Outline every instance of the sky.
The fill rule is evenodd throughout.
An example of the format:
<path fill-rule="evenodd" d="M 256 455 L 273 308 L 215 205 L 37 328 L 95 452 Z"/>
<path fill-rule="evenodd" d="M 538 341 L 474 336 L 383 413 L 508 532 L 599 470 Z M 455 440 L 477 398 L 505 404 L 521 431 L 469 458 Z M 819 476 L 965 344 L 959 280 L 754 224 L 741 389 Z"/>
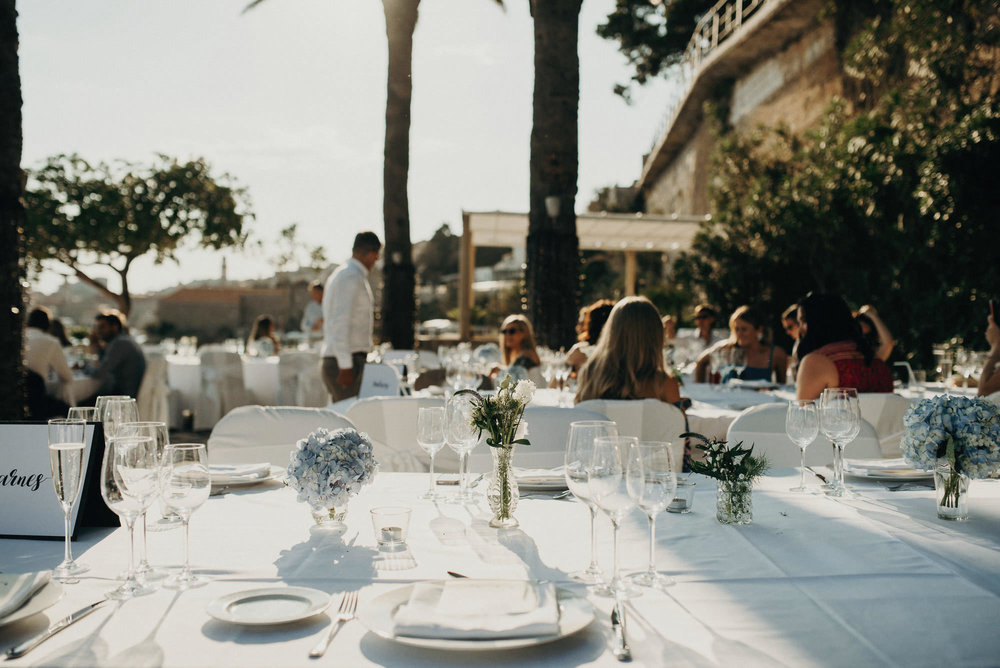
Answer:
<path fill-rule="evenodd" d="M 229 279 L 259 278 L 274 272 L 266 249 L 284 227 L 296 222 L 300 241 L 324 247 L 331 262 L 347 259 L 355 232 L 369 228 L 382 235 L 382 162 L 387 54 L 384 17 L 380 0 L 270 0 L 242 15 L 247 0 L 24 0 L 18 3 L 24 139 L 22 166 L 31 169 L 55 153 L 79 153 L 85 160 L 151 162 L 159 152 L 185 160 L 202 156 L 217 174 L 227 173 L 248 190 L 254 214 L 250 235 L 264 247 L 224 251 L 182 250 L 178 261 L 155 266 L 150 257 L 137 261 L 128 275 L 132 292 L 141 293 L 220 275 L 224 255 Z M 414 41 L 409 198 L 412 241 L 427 240 L 444 222 L 460 234 L 462 210 L 527 212 L 533 76 L 533 38 L 527 0 L 507 0 L 506 12 L 489 0 L 422 0 Z M 638 177 L 675 86 L 662 79 L 635 90 L 631 107 L 611 91 L 614 84 L 628 81 L 630 69 L 614 43 L 597 37 L 594 29 L 613 8 L 614 0 L 584 0 L 580 20 L 579 191 L 576 208 L 581 213 L 600 186 L 629 185 Z M 50 271 L 35 281 L 35 288 L 50 292 L 64 279 Z M 94 270 L 118 289 L 113 273 Z"/>

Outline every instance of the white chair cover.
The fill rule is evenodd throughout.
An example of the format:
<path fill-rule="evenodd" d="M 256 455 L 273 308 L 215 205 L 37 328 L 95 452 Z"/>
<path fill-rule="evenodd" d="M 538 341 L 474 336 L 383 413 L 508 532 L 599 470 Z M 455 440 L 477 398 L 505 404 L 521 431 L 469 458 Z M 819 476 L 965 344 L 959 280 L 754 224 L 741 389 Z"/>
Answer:
<path fill-rule="evenodd" d="M 441 368 L 440 358 L 436 352 L 422 350 L 418 352 L 418 369 L 425 369 L 423 370 Z"/>
<path fill-rule="evenodd" d="M 277 396 L 277 405 L 285 406 L 300 405 L 313 405 L 298 403 L 299 391 L 299 378 L 302 373 L 307 370 L 318 376 L 319 355 L 316 351 L 302 350 L 282 350 L 279 354 L 279 386 Z"/>
<path fill-rule="evenodd" d="M 315 366 L 301 370 L 298 376 L 296 400 L 295 405 L 311 407 L 326 407 L 331 398 L 321 376 L 320 365 L 318 361 Z"/>
<path fill-rule="evenodd" d="M 619 435 L 636 437 L 641 441 L 668 441 L 674 443 L 681 443 L 680 434 L 687 431 L 684 413 L 675 406 L 656 399 L 630 400 L 606 400 L 596 399 L 579 402 L 577 407 L 601 413 L 617 423 Z"/>
<path fill-rule="evenodd" d="M 881 450 L 883 457 L 901 457 L 900 441 L 904 432 L 903 417 L 911 405 L 912 401 L 897 394 L 886 393 L 860 393 L 859 398 L 862 417 L 872 425 L 878 435 Z"/>
<path fill-rule="evenodd" d="M 221 417 L 237 407 L 249 404 L 250 400 L 244 384 L 242 361 L 238 353 L 205 347 L 199 352 L 202 389 L 198 405 L 195 411 L 195 430 L 211 429 Z"/>
<path fill-rule="evenodd" d="M 268 462 L 272 465 L 286 467 L 297 442 L 318 428 L 336 429 L 355 426 L 346 417 L 325 409 L 294 407 L 268 407 L 252 405 L 239 407 L 226 414 L 213 428 L 207 443 L 210 462 L 214 464 L 244 464 Z"/>
<path fill-rule="evenodd" d="M 382 471 L 427 471 L 429 467 L 429 457 L 418 445 L 416 439 L 417 415 L 421 407 L 440 407 L 444 405 L 443 398 L 423 397 L 370 397 L 357 400 L 346 409 L 345 414 L 359 430 L 368 434 L 375 446 L 376 457 Z M 435 455 L 435 472 L 458 472 L 458 456 L 446 446 Z"/>
<path fill-rule="evenodd" d="M 731 446 L 741 441 L 748 445 L 753 444 L 755 453 L 765 453 L 771 467 L 794 467 L 800 465 L 800 450 L 785 434 L 785 417 L 788 403 L 772 403 L 752 407 L 742 412 L 729 427 L 727 439 Z M 860 434 L 844 448 L 845 457 L 853 459 L 875 459 L 883 457 L 874 427 L 862 417 Z M 807 465 L 829 465 L 833 460 L 832 443 L 820 432 L 815 441 L 807 447 L 805 460 Z"/>
<path fill-rule="evenodd" d="M 529 446 L 517 446 L 514 457 L 514 466 L 526 468 L 553 468 L 564 465 L 565 448 L 571 422 L 586 420 L 608 420 L 604 414 L 578 407 L 562 407 L 529 405 L 525 411 L 524 418 L 528 426 Z M 484 441 L 470 454 L 470 467 L 472 471 L 479 472 L 490 471 L 492 464 L 492 456 Z"/>
<path fill-rule="evenodd" d="M 169 402 L 170 390 L 167 378 L 167 360 L 161 351 L 145 350 L 146 369 L 136 398 L 138 411 L 140 419 L 144 421 L 156 421 L 170 425 L 170 409 Z"/>
<path fill-rule="evenodd" d="M 358 397 L 363 398 L 378 396 L 398 396 L 400 392 L 400 375 L 397 369 L 390 365 L 384 364 L 366 363 L 362 373 L 362 377 Z"/>

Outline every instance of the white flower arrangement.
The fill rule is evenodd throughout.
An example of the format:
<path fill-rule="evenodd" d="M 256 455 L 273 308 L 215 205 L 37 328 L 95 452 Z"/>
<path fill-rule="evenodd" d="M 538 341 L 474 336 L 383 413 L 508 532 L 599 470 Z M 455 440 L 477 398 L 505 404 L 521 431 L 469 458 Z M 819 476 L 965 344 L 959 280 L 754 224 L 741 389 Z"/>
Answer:
<path fill-rule="evenodd" d="M 486 443 L 493 447 L 508 447 L 515 444 L 529 445 L 526 426 L 522 422 L 524 410 L 535 394 L 535 384 L 529 380 L 519 380 L 515 383 L 509 374 L 504 379 L 495 395 L 478 396 L 473 406 L 472 425 L 478 429 L 480 435 L 485 431 L 488 435 Z"/>
<path fill-rule="evenodd" d="M 942 395 L 917 402 L 908 409 L 903 420 L 905 430 L 901 443 L 902 456 L 917 468 L 932 470 L 940 464 L 948 463 L 953 470 L 973 478 L 986 478 L 1000 468 L 1000 406 L 980 397 Z"/>
<path fill-rule="evenodd" d="M 368 436 L 352 428 L 344 428 L 331 431 L 321 427 L 298 442 L 287 469 L 288 484 L 298 492 L 297 500 L 306 502 L 315 509 L 329 509 L 342 506 L 365 485 L 370 482 L 378 466 L 374 458 L 372 443 Z"/>

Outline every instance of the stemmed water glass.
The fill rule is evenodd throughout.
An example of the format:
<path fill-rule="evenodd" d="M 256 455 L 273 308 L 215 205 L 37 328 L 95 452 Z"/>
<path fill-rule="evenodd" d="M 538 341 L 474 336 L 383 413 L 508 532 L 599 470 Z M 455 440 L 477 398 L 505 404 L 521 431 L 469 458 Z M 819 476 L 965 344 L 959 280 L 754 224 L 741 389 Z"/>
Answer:
<path fill-rule="evenodd" d="M 417 428 L 417 444 L 430 456 L 429 483 L 428 490 L 422 498 L 433 500 L 438 498 L 434 484 L 434 461 L 436 453 L 443 448 L 445 441 L 445 407 L 422 407 L 418 409 Z"/>
<path fill-rule="evenodd" d="M 809 491 L 805 484 L 805 450 L 816 438 L 819 432 L 819 416 L 815 402 L 811 400 L 793 400 L 788 403 L 786 412 L 785 429 L 788 438 L 800 448 L 800 478 L 799 485 L 789 490 L 793 492 L 803 493 Z"/>
<path fill-rule="evenodd" d="M 569 574 L 573 579 L 587 584 L 600 585 L 604 582 L 602 573 L 597 562 L 596 551 L 596 519 L 597 507 L 592 498 L 589 485 L 589 471 L 592 463 L 595 438 L 617 436 L 618 432 L 616 423 L 611 421 L 575 421 L 570 426 L 564 463 L 564 472 L 568 487 L 575 497 L 586 505 L 590 513 L 590 562 L 585 570 Z"/>
<path fill-rule="evenodd" d="M 120 424 L 117 428 L 117 438 L 146 438 L 153 441 L 158 462 L 162 460 L 165 449 L 169 442 L 168 430 L 165 424 L 161 422 L 128 422 Z M 141 542 L 142 548 L 136 572 L 146 580 L 161 578 L 167 576 L 164 572 L 153 568 L 148 561 L 147 535 L 149 508 L 147 507 L 141 515 Z M 161 506 L 158 518 L 155 525 L 161 529 L 171 528 L 180 524 L 180 518 L 175 515 L 166 516 Z M 156 494 L 153 501 L 158 498 Z"/>
<path fill-rule="evenodd" d="M 196 575 L 190 570 L 189 547 L 189 523 L 192 513 L 208 499 L 211 481 L 205 444 L 184 443 L 168 445 L 163 458 L 161 480 L 161 496 L 167 507 L 179 514 L 184 526 L 184 564 L 182 570 L 165 581 L 164 587 L 174 589 L 184 590 L 202 586 L 208 582 L 208 578 Z"/>
<path fill-rule="evenodd" d="M 450 499 L 452 502 L 463 503 L 473 500 L 473 496 L 469 490 L 468 484 L 469 466 L 469 455 L 478 443 L 478 434 L 472 422 L 473 401 L 477 395 L 473 390 L 464 389 L 456 392 L 448 401 L 446 405 L 446 417 L 445 424 L 447 445 L 460 456 L 460 488 L 458 494 Z"/>
<path fill-rule="evenodd" d="M 66 583 L 78 582 L 75 576 L 90 569 L 74 561 L 71 550 L 70 537 L 71 512 L 81 490 L 84 470 L 85 436 L 86 422 L 78 419 L 50 419 L 48 423 L 48 446 L 52 479 L 55 493 L 64 512 L 64 529 L 65 533 L 64 560 L 53 570 L 52 577 Z"/>
<path fill-rule="evenodd" d="M 96 407 L 78 407 L 74 406 L 69 408 L 68 411 L 67 418 L 73 420 L 82 420 L 86 422 L 95 422 L 100 420 L 100 416 Z"/>
<path fill-rule="evenodd" d="M 860 411 L 856 388 L 826 388 L 821 396 L 820 403 L 820 430 L 834 443 L 834 479 L 827 493 L 832 496 L 844 496 L 847 491 L 844 481 L 843 448 L 860 433 Z"/>
<path fill-rule="evenodd" d="M 740 379 L 747 365 L 746 349 L 736 346 L 735 346 L 730 349 L 729 356 L 729 360 L 733 373 L 732 379 Z"/>
<path fill-rule="evenodd" d="M 101 494 L 108 507 L 118 515 L 124 523 L 129 535 L 130 557 L 126 577 L 119 587 L 109 592 L 107 596 L 114 599 L 127 599 L 150 593 L 154 591 L 136 578 L 134 535 L 135 521 L 151 503 L 157 491 L 159 462 L 156 455 L 156 445 L 152 438 L 138 436 L 126 438 L 115 436 L 105 449 L 101 472 Z"/>
<path fill-rule="evenodd" d="M 118 426 L 123 423 L 130 422 L 139 422 L 136 399 L 126 396 L 103 396 L 98 398 L 96 403 L 99 410 L 99 419 L 102 421 L 106 446 L 110 444 L 111 440 L 115 437 Z"/>
<path fill-rule="evenodd" d="M 674 579 L 657 571 L 655 557 L 655 532 L 657 516 L 673 501 L 677 486 L 677 466 L 680 460 L 672 450 L 673 444 L 669 442 L 639 442 L 635 449 L 641 462 L 643 473 L 640 484 L 630 484 L 628 490 L 638 507 L 646 513 L 649 524 L 649 565 L 646 571 L 629 575 L 629 581 L 644 586 L 661 589 L 674 584 Z"/>
<path fill-rule="evenodd" d="M 631 492 L 643 484 L 643 467 L 638 451 L 636 437 L 619 436 L 599 437 L 594 440 L 593 455 L 589 472 L 589 489 L 595 503 L 611 520 L 613 531 L 613 574 L 608 586 L 609 593 L 617 598 L 642 595 L 640 590 L 621 578 L 618 563 L 618 534 L 621 523 L 628 511 L 635 507 L 637 495 Z M 599 595 L 605 592 L 597 591 Z"/>

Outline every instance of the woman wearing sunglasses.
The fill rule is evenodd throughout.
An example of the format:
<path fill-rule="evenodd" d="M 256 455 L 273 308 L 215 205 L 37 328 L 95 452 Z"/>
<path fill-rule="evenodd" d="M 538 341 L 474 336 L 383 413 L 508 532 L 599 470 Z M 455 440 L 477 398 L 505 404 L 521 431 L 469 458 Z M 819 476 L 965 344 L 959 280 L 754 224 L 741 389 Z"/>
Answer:
<path fill-rule="evenodd" d="M 536 345 L 532 326 L 525 316 L 517 314 L 506 317 L 500 329 L 500 337 L 499 344 L 503 359 L 503 363 L 508 367 L 518 366 L 525 370 L 529 370 L 539 366 L 540 359 L 536 350 Z"/>

